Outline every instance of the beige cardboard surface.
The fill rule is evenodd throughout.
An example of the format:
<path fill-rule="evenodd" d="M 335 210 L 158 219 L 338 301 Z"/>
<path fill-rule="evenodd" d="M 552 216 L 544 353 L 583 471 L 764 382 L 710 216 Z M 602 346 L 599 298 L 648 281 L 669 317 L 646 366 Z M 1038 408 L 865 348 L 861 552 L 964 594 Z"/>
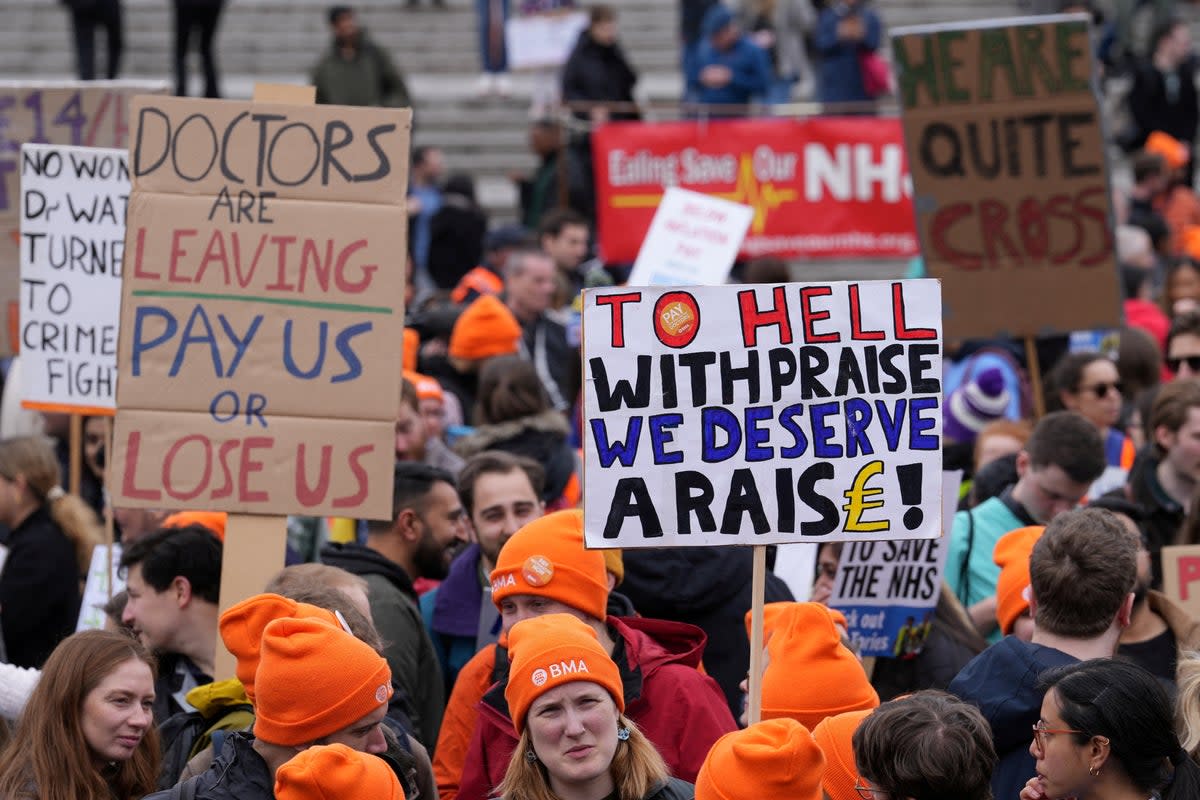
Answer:
<path fill-rule="evenodd" d="M 1088 24 L 1081 16 L 996 21 L 974 28 L 951 26 L 899 29 L 892 34 L 918 227 L 929 276 L 942 280 L 946 338 L 1034 335 L 1120 326 L 1120 293 L 1112 241 L 1110 195 L 1099 108 L 1093 86 Z"/>
<path fill-rule="evenodd" d="M 9 355 L 18 351 L 19 251 L 20 145 L 27 142 L 95 147 L 127 147 L 130 129 L 129 99 L 136 94 L 160 94 L 166 91 L 166 83 L 157 81 L 65 82 L 20 82 L 0 81 L 0 326 L 0 356 Z"/>
<path fill-rule="evenodd" d="M 1200 619 L 1200 544 L 1186 546 L 1171 546 L 1162 548 L 1163 589 L 1166 595 L 1196 618 Z"/>
<path fill-rule="evenodd" d="M 134 104 L 130 163 L 134 184 L 129 206 L 123 285 L 114 473 L 122 477 L 112 486 L 116 505 L 209 509 L 243 513 L 389 517 L 391 509 L 394 420 L 399 403 L 399 344 L 402 339 L 407 173 L 411 111 L 139 97 Z M 305 491 L 302 475 L 317 487 L 321 453 L 328 453 L 325 491 Z"/>

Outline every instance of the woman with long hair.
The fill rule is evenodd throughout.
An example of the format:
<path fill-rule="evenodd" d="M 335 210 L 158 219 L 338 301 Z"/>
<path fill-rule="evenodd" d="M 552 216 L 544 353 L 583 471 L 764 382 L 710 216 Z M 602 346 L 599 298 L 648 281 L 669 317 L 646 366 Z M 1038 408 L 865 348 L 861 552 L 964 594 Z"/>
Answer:
<path fill-rule="evenodd" d="M 59 464 L 49 440 L 39 436 L 24 436 L 0 440 L 0 522 L 10 530 L 6 544 L 10 551 L 0 578 L 0 628 L 9 662 L 22 667 L 40 667 L 57 644 L 75 630 L 80 606 L 81 578 L 87 572 L 94 546 L 102 540 L 102 527 L 96 513 L 77 497 L 65 493 L 61 485 Z"/>
<path fill-rule="evenodd" d="M 1040 679 L 1046 691 L 1039 720 L 1034 724 L 1030 753 L 1035 757 L 1037 774 L 1021 792 L 1021 800 L 1054 800 L 1071 796 L 1077 800 L 1146 800 L 1151 797 L 1169 800 L 1200 797 L 1200 769 L 1185 753 L 1176 734 L 1172 706 L 1158 680 L 1146 670 L 1131 663 L 1110 659 L 1096 659 L 1051 670 Z"/>
<path fill-rule="evenodd" d="M 1107 491 L 1123 486 L 1136 454 L 1135 447 L 1119 426 L 1123 404 L 1123 386 L 1116 363 L 1106 355 L 1093 351 L 1068 354 L 1060 360 L 1048 376 L 1051 395 L 1048 399 L 1047 408 L 1053 410 L 1063 409 L 1079 413 L 1098 430 L 1104 442 L 1107 470 L 1093 485 L 1089 496 L 1094 498 Z"/>
<path fill-rule="evenodd" d="M 625 717 L 622 679 L 619 670 L 587 624 L 569 614 L 550 614 L 518 622 L 509 632 L 510 677 L 504 694 L 520 738 L 497 794 L 505 800 L 589 800 L 600 796 L 617 800 L 691 800 L 692 785 L 670 777 L 662 758 L 633 722 Z"/>
<path fill-rule="evenodd" d="M 155 791 L 159 765 L 159 745 L 152 712 L 155 672 L 153 657 L 134 639 L 124 634 L 88 630 L 65 639 L 47 660 L 41 678 L 22 715 L 12 739 L 0 755 L 0 798 L 7 800 L 135 800 Z"/>

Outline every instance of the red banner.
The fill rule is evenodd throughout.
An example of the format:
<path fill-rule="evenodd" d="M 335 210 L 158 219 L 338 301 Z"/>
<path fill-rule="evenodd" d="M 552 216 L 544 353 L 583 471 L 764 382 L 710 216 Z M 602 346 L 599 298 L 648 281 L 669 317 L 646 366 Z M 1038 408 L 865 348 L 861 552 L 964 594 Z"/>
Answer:
<path fill-rule="evenodd" d="M 763 119 L 648 124 L 620 123 L 602 126 L 593 135 L 599 240 L 604 259 L 610 262 L 634 262 L 665 187 L 674 185 L 752 206 L 755 213 L 740 256 L 743 260 L 767 255 L 819 259 L 887 257 L 909 257 L 919 254 L 911 196 L 911 187 L 900 122 L 891 118 L 819 118 L 807 120 Z"/>

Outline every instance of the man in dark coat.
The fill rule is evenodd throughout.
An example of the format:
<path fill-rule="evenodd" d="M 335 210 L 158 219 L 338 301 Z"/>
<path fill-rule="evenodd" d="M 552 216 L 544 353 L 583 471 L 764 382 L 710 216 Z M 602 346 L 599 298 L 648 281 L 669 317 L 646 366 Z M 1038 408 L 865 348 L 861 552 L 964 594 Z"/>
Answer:
<path fill-rule="evenodd" d="M 618 41 L 617 15 L 615 9 L 605 4 L 591 8 L 589 27 L 581 33 L 575 47 L 565 65 L 562 77 L 562 96 L 565 103 L 590 102 L 632 103 L 637 74 L 628 61 Z M 603 106 L 594 106 L 589 109 L 573 109 L 579 118 L 590 118 L 595 124 L 611 120 L 626 120 L 639 118 L 637 112 L 631 108 L 609 109 Z"/>

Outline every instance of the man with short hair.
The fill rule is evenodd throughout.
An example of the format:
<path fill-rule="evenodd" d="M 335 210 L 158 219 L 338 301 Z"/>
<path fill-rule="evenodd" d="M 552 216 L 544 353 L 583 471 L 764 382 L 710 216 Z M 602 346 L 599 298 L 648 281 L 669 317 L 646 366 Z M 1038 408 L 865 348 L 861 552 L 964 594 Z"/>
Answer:
<path fill-rule="evenodd" d="M 1192 380 L 1200 378 L 1200 311 L 1194 310 L 1175 315 L 1171 323 L 1166 342 L 1166 363 L 1168 368 L 1174 375 L 1174 380 Z"/>
<path fill-rule="evenodd" d="M 992 800 L 990 778 L 997 759 L 988 723 L 976 707 L 944 692 L 927 690 L 882 704 L 863 720 L 853 733 L 852 742 L 860 782 L 875 795 L 913 800 Z"/>
<path fill-rule="evenodd" d="M 544 505 L 541 499 L 545 474 L 541 465 L 530 459 L 501 451 L 484 451 L 469 459 L 459 475 L 458 492 L 475 534 L 475 542 L 456 557 L 444 582 L 421 597 L 421 610 L 444 673 L 448 693 L 452 687 L 459 671 L 481 648 L 496 641 L 499 626 L 488 579 L 504 543 L 524 525 L 543 515 Z"/>
<path fill-rule="evenodd" d="M 192 688 L 212 682 L 218 631 L 218 613 L 222 552 L 222 544 L 212 532 L 203 526 L 194 524 L 178 528 L 164 529 L 134 542 L 123 551 L 119 568 L 125 576 L 128 599 L 121 619 L 159 659 L 154 709 L 156 723 L 161 724 L 176 712 L 195 710 L 185 697 Z"/>
<path fill-rule="evenodd" d="M 609 582 L 602 553 L 584 548 L 582 511 L 558 511 L 524 525 L 502 548 L 491 578 L 492 600 L 500 613 L 503 633 L 522 620 L 553 613 L 567 613 L 587 623 L 620 669 L 625 689 L 625 713 L 657 748 L 672 775 L 693 782 L 710 747 L 720 736 L 737 728 L 717 682 L 699 671 L 706 636 L 694 626 L 660 620 L 607 616 Z M 460 673 L 447 708 L 446 721 L 436 749 L 434 769 L 442 799 L 486 800 L 501 782 L 518 739 L 503 696 L 508 677 L 508 651 L 498 643 L 477 653 Z"/>
<path fill-rule="evenodd" d="M 366 545 L 332 543 L 321 549 L 321 561 L 364 577 L 368 584 L 371 615 L 385 643 L 385 655 L 399 684 L 416 704 L 414 724 L 420 740 L 429 747 L 436 741 L 444 706 L 444 686 L 439 664 L 421 617 L 414 581 L 421 578 L 439 580 L 445 578 L 454 555 L 469 540 L 465 515 L 450 474 L 422 464 L 400 462 L 394 468 L 392 520 L 368 522 Z"/>
<path fill-rule="evenodd" d="M 571 209 L 552 209 L 542 218 L 538 231 L 538 243 L 541 248 L 555 263 L 557 284 L 555 307 L 562 308 L 569 305 L 580 293 L 584 285 L 584 277 L 581 267 L 588 253 L 589 228 L 586 218 Z"/>
<path fill-rule="evenodd" d="M 1047 523 L 1059 514 L 1076 507 L 1106 467 L 1104 445 L 1095 427 L 1079 414 L 1064 411 L 1048 414 L 1038 423 L 1024 448 L 1017 456 L 1017 483 L 999 495 L 955 516 L 950 539 L 946 565 L 946 583 L 964 605 L 980 632 L 996 641 L 1000 638 L 996 623 L 996 584 L 1000 569 L 992 557 L 996 542 L 1005 534 L 1018 528 Z"/>
<path fill-rule="evenodd" d="M 506 262 L 504 274 L 505 286 L 504 301 L 522 328 L 522 335 L 519 345 L 519 355 L 533 363 L 554 408 L 564 412 L 572 406 L 580 387 L 578 349 L 569 346 L 565 325 L 551 311 L 556 290 L 556 269 L 554 261 L 544 251 L 526 248 L 513 251 Z"/>
<path fill-rule="evenodd" d="M 1047 525 L 1030 558 L 1030 601 L 1035 627 L 1031 643 L 1010 635 L 972 660 L 950 684 L 949 691 L 979 706 L 992 728 L 993 740 L 1000 759 L 991 781 L 995 798 L 1016 798 L 1030 777 L 1035 774 L 1035 762 L 1028 750 L 1031 726 L 1038 721 L 1044 692 L 1038 686 L 1038 676 L 1046 669 L 1093 658 L 1111 658 L 1116 650 L 1122 629 L 1129 625 L 1137 573 L 1137 547 L 1121 523 L 1112 513 L 1098 509 L 1078 509 L 1059 514 Z"/>
<path fill-rule="evenodd" d="M 360 27 L 356 10 L 346 4 L 330 7 L 327 17 L 333 38 L 330 48 L 315 66 L 311 80 L 316 89 L 316 102 L 322 104 L 366 106 L 407 107 L 412 105 L 406 84 L 386 50 L 375 44 Z"/>
<path fill-rule="evenodd" d="M 1177 380 L 1161 388 L 1152 408 L 1150 419 L 1153 442 L 1140 453 L 1131 470 L 1125 489 L 1127 497 L 1142 506 L 1147 515 L 1140 526 L 1145 535 L 1152 560 L 1155 588 L 1162 587 L 1161 548 L 1172 544 L 1200 485 L 1200 382 L 1193 380 Z"/>

